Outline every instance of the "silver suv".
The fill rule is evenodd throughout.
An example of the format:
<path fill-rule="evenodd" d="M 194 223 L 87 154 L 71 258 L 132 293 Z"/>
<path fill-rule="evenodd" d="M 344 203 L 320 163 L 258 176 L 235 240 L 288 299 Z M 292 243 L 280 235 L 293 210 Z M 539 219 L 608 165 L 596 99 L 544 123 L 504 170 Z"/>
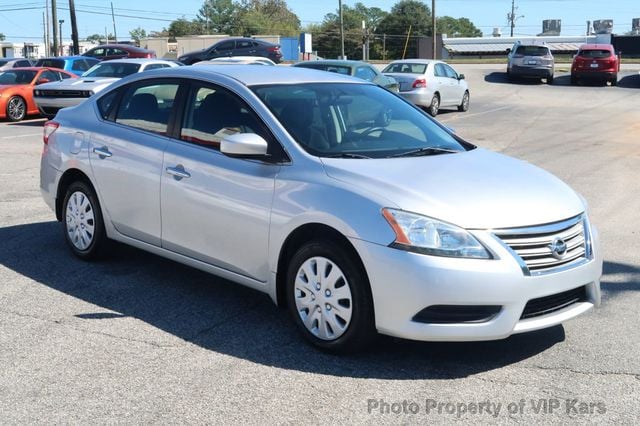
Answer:
<path fill-rule="evenodd" d="M 523 43 L 517 40 L 512 49 L 508 50 L 508 57 L 507 74 L 510 81 L 516 78 L 529 78 L 546 79 L 547 84 L 552 84 L 554 77 L 554 58 L 548 46 L 544 44 L 532 43 Z"/>

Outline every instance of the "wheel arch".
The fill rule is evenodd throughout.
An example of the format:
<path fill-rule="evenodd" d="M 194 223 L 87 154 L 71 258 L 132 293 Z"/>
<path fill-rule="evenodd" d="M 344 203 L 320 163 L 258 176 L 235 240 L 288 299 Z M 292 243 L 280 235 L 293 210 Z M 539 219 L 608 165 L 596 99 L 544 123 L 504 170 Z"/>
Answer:
<path fill-rule="evenodd" d="M 371 292 L 368 275 L 361 258 L 356 249 L 346 236 L 336 229 L 325 224 L 319 223 L 307 223 L 296 228 L 288 235 L 283 244 L 278 257 L 276 275 L 276 304 L 281 307 L 286 307 L 287 303 L 286 298 L 286 279 L 288 263 L 299 248 L 306 242 L 321 239 L 327 240 L 340 245 L 350 253 L 357 262 L 357 266 L 361 269 L 367 281 L 368 291 Z"/>
<path fill-rule="evenodd" d="M 81 181 L 86 183 L 97 193 L 96 189 L 88 176 L 80 169 L 72 168 L 65 171 L 61 177 L 56 190 L 55 209 L 56 217 L 58 221 L 62 221 L 62 206 L 65 194 L 69 186 L 74 182 Z"/>

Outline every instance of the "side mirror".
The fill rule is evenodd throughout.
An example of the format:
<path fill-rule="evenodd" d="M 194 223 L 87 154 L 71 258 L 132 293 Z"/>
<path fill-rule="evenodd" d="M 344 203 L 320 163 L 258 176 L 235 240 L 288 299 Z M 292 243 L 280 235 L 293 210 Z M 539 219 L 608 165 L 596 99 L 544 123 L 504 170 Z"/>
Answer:
<path fill-rule="evenodd" d="M 239 133 L 224 137 L 221 142 L 220 151 L 224 154 L 233 157 L 263 157 L 267 156 L 268 145 L 266 140 L 257 134 L 251 133 Z"/>
<path fill-rule="evenodd" d="M 50 80 L 46 78 L 42 77 L 43 78 L 38 79 L 36 83 L 36 85 L 38 85 L 48 83 L 50 82 Z"/>
<path fill-rule="evenodd" d="M 511 52 L 511 48 L 507 48 L 506 50 L 506 54 L 509 55 Z"/>
<path fill-rule="evenodd" d="M 459 74 L 458 77 L 459 80 L 463 80 L 465 79 L 465 75 L 463 74 Z"/>

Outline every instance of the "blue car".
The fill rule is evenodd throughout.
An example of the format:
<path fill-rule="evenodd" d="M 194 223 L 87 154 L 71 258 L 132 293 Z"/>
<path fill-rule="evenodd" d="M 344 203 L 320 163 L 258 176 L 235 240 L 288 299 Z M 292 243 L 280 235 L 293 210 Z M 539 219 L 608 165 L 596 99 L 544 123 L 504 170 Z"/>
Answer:
<path fill-rule="evenodd" d="M 42 58 L 38 60 L 35 66 L 38 67 L 46 67 L 62 69 L 74 74 L 80 76 L 99 61 L 96 59 L 83 56 L 63 56 L 59 57 Z"/>

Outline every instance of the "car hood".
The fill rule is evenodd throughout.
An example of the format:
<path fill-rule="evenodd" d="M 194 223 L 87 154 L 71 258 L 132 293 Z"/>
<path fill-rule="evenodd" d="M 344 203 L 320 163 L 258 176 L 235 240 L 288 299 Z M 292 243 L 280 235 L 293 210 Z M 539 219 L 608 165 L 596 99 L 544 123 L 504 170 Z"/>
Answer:
<path fill-rule="evenodd" d="M 120 78 L 96 77 L 80 77 L 82 78 L 68 79 L 62 81 L 47 83 L 37 86 L 38 89 L 59 90 L 92 90 L 94 91 L 101 90 L 113 83 L 120 80 Z"/>
<path fill-rule="evenodd" d="M 331 177 L 389 200 L 389 206 L 439 219 L 469 229 L 495 229 L 528 226 L 550 223 L 576 216 L 584 211 L 584 206 L 580 198 L 568 185 L 544 170 L 520 160 L 478 148 L 467 152 L 416 157 L 385 159 L 337 159 L 321 158 L 327 174 Z"/>

